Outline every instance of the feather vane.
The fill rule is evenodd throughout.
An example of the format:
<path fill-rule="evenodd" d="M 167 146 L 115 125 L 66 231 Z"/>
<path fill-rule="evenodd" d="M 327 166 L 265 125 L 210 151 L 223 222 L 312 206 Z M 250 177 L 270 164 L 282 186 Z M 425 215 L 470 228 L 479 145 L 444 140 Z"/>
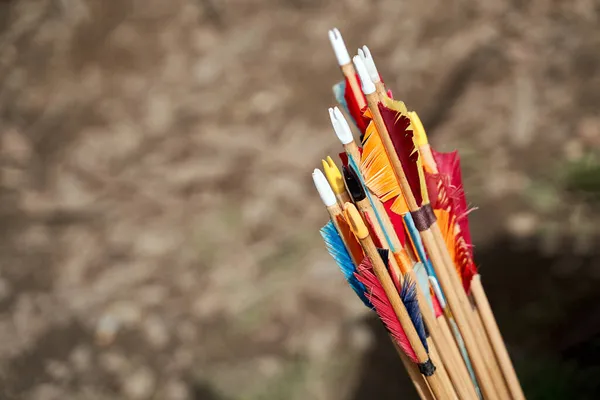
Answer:
<path fill-rule="evenodd" d="M 366 256 L 358 268 L 357 279 L 363 283 L 367 291 L 367 297 L 371 302 L 376 312 L 386 328 L 402 350 L 413 362 L 417 363 L 418 359 L 399 320 L 395 313 L 391 304 L 385 293 L 383 287 L 375 275 L 373 271 L 371 260 Z"/>
<path fill-rule="evenodd" d="M 360 244 L 352 232 L 350 227 L 348 223 L 341 214 L 336 217 L 336 223 L 339 229 L 339 233 L 345 243 L 346 243 L 348 251 L 350 254 L 353 260 L 362 260 L 364 257 L 364 252 Z"/>
<path fill-rule="evenodd" d="M 429 279 L 425 268 L 422 262 L 418 262 L 414 264 L 413 270 L 417 279 L 417 282 L 430 308 L 434 311 L 433 301 L 430 288 Z"/>
<path fill-rule="evenodd" d="M 403 247 L 406 242 L 406 235 L 404 227 L 403 220 L 401 214 L 395 212 L 392 208 L 396 200 L 389 200 L 391 201 L 384 202 L 383 205 L 396 234 Z M 405 207 L 407 205 L 403 202 Z M 400 197 L 404 200 L 402 196 Z"/>
<path fill-rule="evenodd" d="M 363 115 L 363 110 L 361 109 L 360 104 L 356 98 L 355 94 L 352 90 L 347 77 L 344 82 L 344 93 L 343 97 L 349 114 L 352 118 L 362 134 L 364 134 L 367 127 L 369 121 Z M 360 94 L 363 98 L 363 104 L 366 104 L 366 100 L 361 90 Z M 356 75 L 357 82 L 360 82 L 360 78 Z"/>
<path fill-rule="evenodd" d="M 343 80 L 334 85 L 332 88 L 333 93 L 335 98 L 337 102 L 348 115 L 350 115 L 350 111 L 349 110 L 348 105 L 344 97 L 346 89 L 346 82 L 347 81 Z"/>
<path fill-rule="evenodd" d="M 392 204 L 389 208 L 399 215 L 408 212 L 408 207 L 404 198 L 385 150 L 379 134 L 376 129 L 373 121 L 371 121 L 366 129 L 362 144 L 363 146 L 360 168 L 366 185 L 371 191 L 385 203 L 393 200 Z"/>
<path fill-rule="evenodd" d="M 460 163 L 460 157 L 457 151 L 449 153 L 444 153 L 438 152 L 432 149 L 432 153 L 438 167 L 440 174 L 446 174 L 450 178 L 448 183 L 451 189 L 449 195 L 452 201 L 455 214 L 462 233 L 467 245 L 472 245 L 470 230 L 467 216 L 470 211 L 467 206 L 466 198 L 463 184 Z"/>
<path fill-rule="evenodd" d="M 320 232 L 329 253 L 335 261 L 350 286 L 361 300 L 368 308 L 372 308 L 372 305 L 365 295 L 365 286 L 355 277 L 356 268 L 349 253 L 345 246 L 343 241 L 331 220 L 320 230 Z"/>
<path fill-rule="evenodd" d="M 404 278 L 402 289 L 400 296 L 405 306 L 420 339 L 426 351 L 428 352 L 427 336 L 417 298 L 416 283 L 411 280 L 410 275 L 406 274 Z"/>
<path fill-rule="evenodd" d="M 414 197 L 418 205 L 421 205 L 423 200 L 421 182 L 418 168 L 419 154 L 414 144 L 413 137 L 413 132 L 409 128 L 411 122 L 408 116 L 404 103 L 392 100 L 388 100 L 385 105 L 379 102 L 378 107 L 389 134 L 394 147 L 402 166 L 405 175 Z"/>
<path fill-rule="evenodd" d="M 460 159 L 457 152 L 441 153 L 432 149 L 432 154 L 437 166 L 438 174 L 427 174 L 427 185 L 438 220 L 439 225 L 445 239 L 447 247 L 455 264 L 457 271 L 461 278 L 465 291 L 469 292 L 471 279 L 477 272 L 473 257 L 471 237 L 468 221 L 468 211 L 460 168 Z"/>

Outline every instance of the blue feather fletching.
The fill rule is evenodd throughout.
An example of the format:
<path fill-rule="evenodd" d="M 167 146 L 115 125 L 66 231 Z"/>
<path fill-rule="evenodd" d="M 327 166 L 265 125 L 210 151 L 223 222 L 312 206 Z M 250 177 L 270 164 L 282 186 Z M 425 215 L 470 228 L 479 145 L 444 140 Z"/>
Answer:
<path fill-rule="evenodd" d="M 332 89 L 336 100 L 344 110 L 345 111 L 347 115 L 351 115 L 349 111 L 347 103 L 344 96 L 346 88 L 346 83 L 344 79 L 333 86 Z"/>
<path fill-rule="evenodd" d="M 426 334 L 425 328 L 417 299 L 416 284 L 412 282 L 408 273 L 404 278 L 402 289 L 400 296 L 411 319 L 419 337 L 426 351 L 429 351 L 426 339 L 427 335 Z"/>
<path fill-rule="evenodd" d="M 356 272 L 356 268 L 347 250 L 343 241 L 332 222 L 330 220 L 320 231 L 326 245 L 328 251 L 339 267 L 348 283 L 358 296 L 369 309 L 373 308 L 370 302 L 365 295 L 366 290 L 364 285 L 358 281 L 354 274 Z"/>
<path fill-rule="evenodd" d="M 434 310 L 433 305 L 433 301 L 431 297 L 429 279 L 425 268 L 421 262 L 417 262 L 413 267 L 413 272 L 414 270 L 417 280 L 417 282 L 431 310 Z"/>

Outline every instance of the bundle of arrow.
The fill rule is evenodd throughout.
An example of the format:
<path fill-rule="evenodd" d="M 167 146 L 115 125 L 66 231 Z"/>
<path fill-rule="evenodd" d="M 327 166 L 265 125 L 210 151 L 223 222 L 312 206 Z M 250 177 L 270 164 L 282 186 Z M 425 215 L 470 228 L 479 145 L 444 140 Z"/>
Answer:
<path fill-rule="evenodd" d="M 345 80 L 334 86 L 335 97 L 361 134 L 360 147 L 354 139 L 350 126 L 339 108 L 329 109 L 332 125 L 345 150 L 340 155 L 343 173 L 329 156 L 323 163 L 324 173 L 316 168 L 313 174 L 314 182 L 331 218 L 321 231 L 328 250 L 339 266 L 349 284 L 366 306 L 375 311 L 385 326 L 421 399 L 525 399 L 522 390 L 490 307 L 474 262 L 458 153 L 438 153 L 429 146 L 424 128 L 415 112 L 408 111 L 403 102 L 393 100 L 378 72 L 369 50 L 365 45 L 351 61 L 339 31 L 335 29 L 328 34 Z"/>

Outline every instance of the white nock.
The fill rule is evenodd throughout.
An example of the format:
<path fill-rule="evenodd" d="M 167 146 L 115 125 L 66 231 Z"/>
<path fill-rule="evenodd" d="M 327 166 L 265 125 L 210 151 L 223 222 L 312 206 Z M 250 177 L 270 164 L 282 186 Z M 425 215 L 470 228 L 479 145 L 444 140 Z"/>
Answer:
<path fill-rule="evenodd" d="M 375 86 L 368 73 L 367 69 L 360 56 L 353 56 L 353 61 L 357 72 L 358 72 L 361 82 L 363 93 L 366 95 L 372 94 L 376 91 Z"/>
<path fill-rule="evenodd" d="M 341 143 L 344 145 L 348 144 L 354 141 L 354 139 L 350 127 L 342 113 L 337 106 L 336 108 L 329 108 L 329 113 L 332 125 L 337 136 Z"/>
<path fill-rule="evenodd" d="M 338 29 L 334 28 L 328 32 L 329 38 L 337 59 L 339 65 L 342 66 L 351 63 L 350 57 L 343 39 Z"/>
<path fill-rule="evenodd" d="M 380 82 L 380 76 L 377 69 L 370 51 L 368 47 L 365 45 L 359 50 L 359 54 L 364 63 L 373 82 Z"/>
<path fill-rule="evenodd" d="M 325 206 L 328 207 L 332 206 L 337 203 L 335 195 L 326 178 L 321 170 L 315 169 L 312 175 L 315 186 Z"/>

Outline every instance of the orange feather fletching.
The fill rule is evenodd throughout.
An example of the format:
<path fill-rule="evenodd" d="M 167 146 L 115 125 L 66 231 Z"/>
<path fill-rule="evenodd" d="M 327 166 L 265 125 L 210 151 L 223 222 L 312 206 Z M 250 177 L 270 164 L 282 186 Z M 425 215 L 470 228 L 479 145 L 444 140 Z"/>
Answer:
<path fill-rule="evenodd" d="M 361 246 L 344 217 L 341 214 L 337 216 L 335 221 L 338 226 L 340 231 L 340 235 L 345 243 L 351 256 L 354 261 L 355 259 L 357 263 L 364 258 L 364 252 Z"/>
<path fill-rule="evenodd" d="M 403 214 L 409 211 L 386 152 L 380 137 L 376 129 L 373 121 L 371 121 L 366 130 L 363 140 L 363 146 L 360 169 L 367 187 L 378 197 L 385 203 L 393 199 L 394 201 L 390 208 L 398 214 Z"/>

